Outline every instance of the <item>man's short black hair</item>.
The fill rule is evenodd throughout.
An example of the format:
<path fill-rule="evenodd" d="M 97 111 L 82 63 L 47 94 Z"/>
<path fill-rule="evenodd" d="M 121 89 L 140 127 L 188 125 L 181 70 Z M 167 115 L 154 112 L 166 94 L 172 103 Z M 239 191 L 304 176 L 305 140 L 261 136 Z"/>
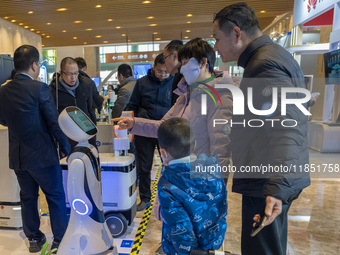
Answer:
<path fill-rule="evenodd" d="M 11 79 L 13 80 L 14 77 L 17 72 L 16 69 L 13 69 L 11 72 Z"/>
<path fill-rule="evenodd" d="M 164 55 L 165 54 L 161 53 L 160 54 L 156 56 L 154 63 L 155 67 L 157 64 L 163 64 L 161 65 L 165 64 Z"/>
<path fill-rule="evenodd" d="M 69 65 L 73 64 L 77 64 L 77 63 L 74 58 L 70 57 L 66 57 L 63 59 L 62 60 L 60 64 L 60 68 L 62 72 L 63 70 L 64 72 L 66 64 L 70 64 Z"/>
<path fill-rule="evenodd" d="M 14 55 L 14 65 L 17 72 L 28 71 L 30 67 L 33 63 L 35 63 L 39 64 L 39 53 L 37 49 L 33 46 L 29 45 L 22 45 L 15 50 Z"/>
<path fill-rule="evenodd" d="M 126 64 L 121 64 L 118 68 L 118 75 L 122 74 L 125 78 L 131 77 L 132 75 L 132 69 L 130 65 Z"/>
<path fill-rule="evenodd" d="M 256 35 L 260 31 L 261 31 L 257 17 L 254 11 L 250 6 L 243 2 L 239 2 L 228 6 L 223 9 L 215 16 L 214 21 L 218 21 L 219 29 L 223 31 L 228 36 L 232 30 L 235 26 L 239 27 L 241 31 L 243 31 L 251 38 Z"/>
<path fill-rule="evenodd" d="M 180 40 L 172 40 L 165 48 L 168 52 L 169 53 L 178 52 L 180 47 L 183 46 L 183 42 Z"/>
<path fill-rule="evenodd" d="M 80 70 L 88 66 L 87 65 L 87 64 L 84 58 L 80 57 L 78 57 L 74 59 L 76 62 L 78 66 L 79 71 Z"/>
<path fill-rule="evenodd" d="M 160 147 L 165 150 L 175 159 L 176 159 L 188 156 L 193 152 L 195 145 L 195 136 L 194 131 L 189 121 L 185 119 L 181 118 L 170 118 L 161 124 L 158 129 L 158 139 Z"/>
<path fill-rule="evenodd" d="M 214 72 L 214 68 L 216 57 L 215 52 L 212 47 L 207 41 L 203 40 L 200 38 L 196 38 L 191 40 L 181 47 L 178 53 L 178 57 L 179 61 L 186 58 L 189 59 L 193 57 L 194 58 L 199 62 L 197 63 L 202 63 L 203 59 L 203 58 L 207 58 L 207 62 L 209 66 L 209 72 L 212 73 Z"/>

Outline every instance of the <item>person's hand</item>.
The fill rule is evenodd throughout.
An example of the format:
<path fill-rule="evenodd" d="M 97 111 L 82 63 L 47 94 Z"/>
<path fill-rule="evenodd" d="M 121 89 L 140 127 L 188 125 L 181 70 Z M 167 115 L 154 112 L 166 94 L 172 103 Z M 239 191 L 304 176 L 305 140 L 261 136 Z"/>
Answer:
<path fill-rule="evenodd" d="M 276 197 L 267 196 L 266 199 L 266 203 L 265 214 L 267 217 L 267 219 L 265 223 L 265 226 L 270 225 L 279 214 L 281 214 L 282 210 L 282 200 L 280 199 L 274 198 Z M 259 222 L 261 217 L 260 216 L 259 214 L 256 214 L 253 219 L 254 221 Z M 256 223 L 255 222 L 253 226 L 255 226 Z"/>
<path fill-rule="evenodd" d="M 102 94 L 99 94 L 104 100 L 105 98 Z"/>
<path fill-rule="evenodd" d="M 134 118 L 128 117 L 119 117 L 121 118 L 116 118 L 109 120 L 112 121 L 118 121 L 118 123 L 117 123 L 121 129 L 130 129 L 134 127 L 135 122 Z"/>

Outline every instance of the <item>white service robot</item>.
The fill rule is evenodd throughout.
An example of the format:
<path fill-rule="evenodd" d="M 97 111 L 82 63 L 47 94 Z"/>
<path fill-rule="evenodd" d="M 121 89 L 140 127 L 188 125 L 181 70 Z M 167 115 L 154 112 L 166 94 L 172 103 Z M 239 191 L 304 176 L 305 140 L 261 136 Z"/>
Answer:
<path fill-rule="evenodd" d="M 78 142 L 77 146 L 71 151 L 68 160 L 68 179 L 67 183 L 68 197 L 71 207 L 71 213 L 69 223 L 65 234 L 58 249 L 57 254 L 62 255 L 78 255 L 101 254 L 108 254 L 104 252 L 114 249 L 112 254 L 118 254 L 112 237 L 105 221 L 103 210 L 101 179 L 101 173 L 98 150 L 87 141 L 97 134 L 97 129 L 91 120 L 77 107 L 66 107 L 60 115 L 58 121 L 61 128 L 66 135 L 73 140 Z"/>

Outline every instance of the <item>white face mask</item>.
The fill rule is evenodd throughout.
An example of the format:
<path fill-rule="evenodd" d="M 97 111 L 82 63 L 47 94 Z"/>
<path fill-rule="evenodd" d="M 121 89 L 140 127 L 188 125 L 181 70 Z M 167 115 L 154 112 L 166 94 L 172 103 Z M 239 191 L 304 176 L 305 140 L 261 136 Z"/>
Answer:
<path fill-rule="evenodd" d="M 182 66 L 180 72 L 181 73 L 182 73 L 188 85 L 195 83 L 200 74 L 201 70 L 198 62 L 195 58 L 191 58 L 188 62 L 188 63 Z"/>

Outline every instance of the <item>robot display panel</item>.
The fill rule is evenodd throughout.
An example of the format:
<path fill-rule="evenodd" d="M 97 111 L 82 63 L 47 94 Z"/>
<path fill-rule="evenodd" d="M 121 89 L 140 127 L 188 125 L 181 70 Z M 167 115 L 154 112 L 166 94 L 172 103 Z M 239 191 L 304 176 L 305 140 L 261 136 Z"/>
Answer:
<path fill-rule="evenodd" d="M 93 135 L 97 133 L 97 130 L 95 126 L 89 118 L 81 111 L 78 108 L 74 107 L 69 107 L 66 109 L 68 114 L 72 119 L 83 131 L 89 135 Z"/>

